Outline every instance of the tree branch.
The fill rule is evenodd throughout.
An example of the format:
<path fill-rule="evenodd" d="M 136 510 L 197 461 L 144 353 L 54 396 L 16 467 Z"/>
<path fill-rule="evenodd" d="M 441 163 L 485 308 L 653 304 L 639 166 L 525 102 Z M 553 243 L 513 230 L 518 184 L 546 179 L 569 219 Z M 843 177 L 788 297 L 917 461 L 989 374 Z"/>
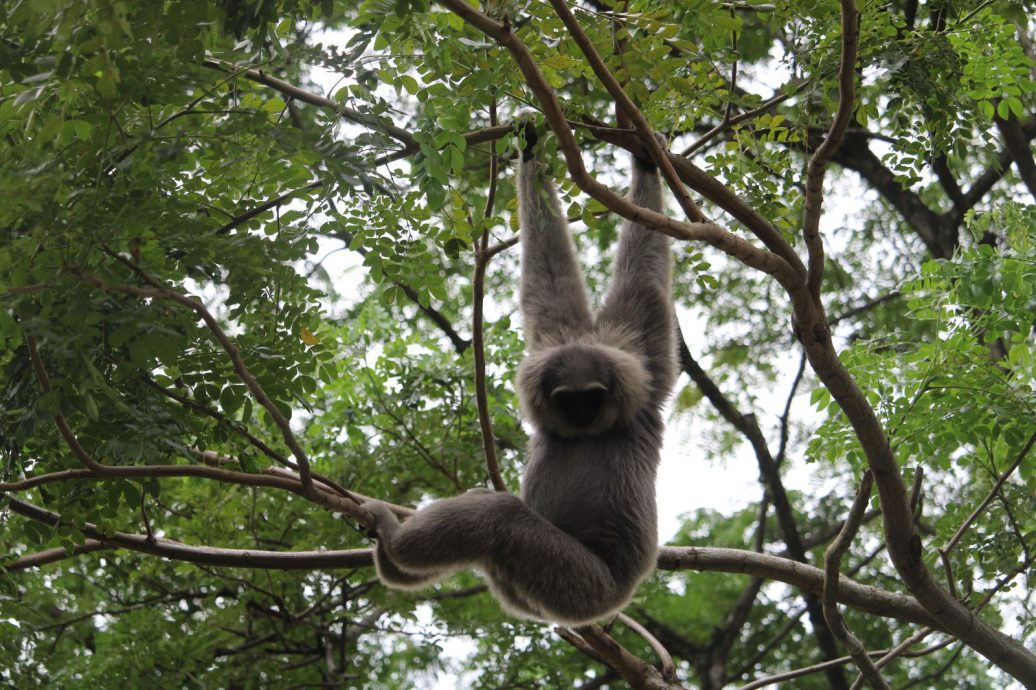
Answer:
<path fill-rule="evenodd" d="M 229 357 L 237 375 L 279 428 L 285 442 L 298 463 L 303 492 L 314 490 L 309 459 L 295 437 L 288 421 L 267 394 L 245 364 L 237 347 L 224 332 L 215 318 L 202 303 L 199 299 L 190 297 L 170 289 L 159 287 L 156 282 L 142 275 L 139 269 L 134 269 L 155 287 L 143 288 L 126 285 L 111 284 L 89 273 L 78 272 L 84 282 L 104 291 L 125 294 L 141 298 L 163 299 L 175 302 L 192 310 L 202 319 Z"/>
<path fill-rule="evenodd" d="M 994 499 L 1001 488 L 1007 480 L 1020 465 L 1036 443 L 1036 432 L 1030 437 L 1011 465 L 998 479 L 982 501 L 969 515 L 943 547 L 938 551 L 948 554 L 956 545 L 974 522 Z"/>
<path fill-rule="evenodd" d="M 637 621 L 624 613 L 620 612 L 616 614 L 616 618 L 646 641 L 658 656 L 661 666 L 661 673 L 664 680 L 671 681 L 676 680 L 676 669 L 671 656 L 664 646 L 642 625 Z"/>
<path fill-rule="evenodd" d="M 855 83 L 857 52 L 859 33 L 859 15 L 854 0 L 840 0 L 841 16 L 841 49 L 839 73 L 839 99 L 837 111 L 826 137 L 816 150 L 807 167 L 803 235 L 808 251 L 808 288 L 816 303 L 820 303 L 820 291 L 824 267 L 824 254 L 823 243 L 819 233 L 819 223 L 823 198 L 823 183 L 826 167 L 834 152 L 840 147 L 853 112 L 855 97 Z"/>
<path fill-rule="evenodd" d="M 1029 144 L 1029 139 L 1016 116 L 1011 114 L 1005 120 L 997 115 L 996 120 L 1005 144 L 1004 149 L 1010 153 L 1018 172 L 1019 176 L 1033 198 L 1036 202 L 1036 162 Z"/>
<path fill-rule="evenodd" d="M 629 685 L 636 690 L 678 690 L 682 687 L 672 679 L 666 679 L 658 670 L 629 652 L 600 627 L 594 624 L 578 626 L 574 630 L 592 651 L 609 666 L 618 672 Z"/>
<path fill-rule="evenodd" d="M 496 445 L 488 403 L 486 384 L 486 363 L 485 359 L 483 314 L 486 273 L 491 257 L 488 253 L 489 231 L 488 225 L 494 209 L 498 178 L 498 159 L 494 152 L 490 157 L 490 170 L 489 187 L 482 221 L 487 225 L 474 245 L 475 266 L 472 282 L 473 301 L 472 312 L 472 345 L 474 360 L 476 403 L 488 473 L 495 491 L 506 492 L 507 488 L 500 473 L 496 449 Z M 496 103 L 494 99 L 490 107 L 490 123 L 496 125 Z"/>
<path fill-rule="evenodd" d="M 796 272 L 786 259 L 760 249 L 712 222 L 681 222 L 655 211 L 634 205 L 591 176 L 584 166 L 577 143 L 566 119 L 558 99 L 540 71 L 527 47 L 511 32 L 510 27 L 491 18 L 461 0 L 439 0 L 464 20 L 496 41 L 512 54 L 527 83 L 537 98 L 549 125 L 556 135 L 571 178 L 580 189 L 612 211 L 627 219 L 680 240 L 702 240 L 737 258 L 747 265 L 774 276 L 790 290 L 798 289 Z"/>
<path fill-rule="evenodd" d="M 861 641 L 850 631 L 838 609 L 837 600 L 840 575 L 839 571 L 842 558 L 848 550 L 863 519 L 870 496 L 873 481 L 871 471 L 866 471 L 863 475 L 858 492 L 841 531 L 825 551 L 825 566 L 824 583 L 822 599 L 824 615 L 832 632 L 847 648 L 851 657 L 874 690 L 892 690 L 882 677 Z"/>
<path fill-rule="evenodd" d="M 344 497 L 317 487 L 312 488 L 312 495 L 306 494 L 298 477 L 287 476 L 274 468 L 266 468 L 262 474 L 245 473 L 221 468 L 196 465 L 165 465 L 121 466 L 99 465 L 100 469 L 67 469 L 30 477 L 19 481 L 9 482 L 0 482 L 0 492 L 18 492 L 57 482 L 91 480 L 170 478 L 195 477 L 231 484 L 279 489 L 291 492 L 327 509 L 343 513 L 370 527 L 366 511 L 361 509 L 358 500 Z"/>
<path fill-rule="evenodd" d="M 642 142 L 647 148 L 654 163 L 659 166 L 660 171 L 672 190 L 685 214 L 691 221 L 700 222 L 708 220 L 690 196 L 677 174 L 660 143 L 655 137 L 653 129 L 643 114 L 624 91 L 621 85 L 611 73 L 564 0 L 550 0 L 556 14 L 561 20 L 583 54 L 594 73 L 615 101 L 617 108 L 633 125 Z"/>
<path fill-rule="evenodd" d="M 411 302 L 415 304 L 420 311 L 449 339 L 454 348 L 455 352 L 459 355 L 463 354 L 471 344 L 470 340 L 464 338 L 456 331 L 448 318 L 441 312 L 434 307 L 421 304 L 417 291 L 409 285 L 393 280 L 393 284 L 400 288 Z M 328 235 L 344 242 L 348 247 L 362 256 L 366 256 L 367 250 L 361 246 L 352 249 L 354 235 L 345 231 L 341 231 Z"/>
<path fill-rule="evenodd" d="M 757 576 L 786 583 L 806 592 L 818 595 L 823 591 L 824 572 L 818 568 L 788 559 L 744 550 L 715 547 L 662 547 L 659 552 L 658 567 L 664 570 L 695 570 L 705 572 L 733 572 Z M 885 617 L 891 617 L 944 630 L 941 625 L 911 597 L 860 584 L 843 575 L 839 582 L 839 602 L 859 610 Z"/>
<path fill-rule="evenodd" d="M 250 549 L 225 549 L 203 546 L 190 546 L 173 540 L 160 538 L 149 540 L 147 536 L 117 532 L 106 534 L 91 523 L 85 523 L 79 530 L 88 537 L 108 546 L 129 549 L 174 560 L 230 567 L 281 569 L 331 569 L 373 566 L 372 550 L 368 549 L 304 552 L 278 552 Z M 816 568 L 775 556 L 734 549 L 694 547 L 664 547 L 659 551 L 658 568 L 666 570 L 691 570 L 748 574 L 782 582 L 818 594 L 823 588 L 823 572 Z M 942 629 L 912 598 L 855 582 L 841 575 L 838 597 L 841 603 L 866 612 Z M 8 502 L 13 512 L 45 524 L 56 526 L 62 522 L 62 516 L 6 494 L 2 499 Z"/>
<path fill-rule="evenodd" d="M 792 506 L 781 477 L 780 471 L 754 415 L 741 413 L 693 358 L 681 333 L 678 342 L 681 367 L 687 373 L 720 415 L 744 436 L 751 446 L 756 457 L 761 479 L 768 490 L 773 502 L 779 526 L 790 557 L 805 564 L 807 559 Z M 833 659 L 839 656 L 835 642 L 825 622 L 821 603 L 814 594 L 806 594 L 805 599 L 810 620 L 821 652 L 826 659 Z M 826 670 L 831 687 L 848 689 L 848 682 L 840 667 L 834 666 Z"/>
<path fill-rule="evenodd" d="M 86 539 L 83 544 L 78 544 L 69 549 L 58 547 L 47 549 L 34 553 L 24 555 L 5 565 L 0 565 L 0 573 L 8 573 L 38 567 L 88 553 L 110 549 L 111 547 L 97 540 L 91 539 Z"/>
<path fill-rule="evenodd" d="M 77 529 L 89 537 L 109 547 L 117 547 L 158 556 L 172 560 L 211 565 L 230 567 L 265 568 L 287 570 L 305 569 L 352 568 L 373 565 L 371 551 L 367 549 L 342 551 L 274 552 L 258 550 L 226 549 L 204 546 L 189 546 L 173 540 L 162 538 L 150 539 L 146 536 L 119 532 L 106 533 L 91 523 L 85 523 Z M 24 501 L 8 496 L 9 505 L 12 511 L 39 522 L 55 527 L 62 523 L 62 516 Z"/>

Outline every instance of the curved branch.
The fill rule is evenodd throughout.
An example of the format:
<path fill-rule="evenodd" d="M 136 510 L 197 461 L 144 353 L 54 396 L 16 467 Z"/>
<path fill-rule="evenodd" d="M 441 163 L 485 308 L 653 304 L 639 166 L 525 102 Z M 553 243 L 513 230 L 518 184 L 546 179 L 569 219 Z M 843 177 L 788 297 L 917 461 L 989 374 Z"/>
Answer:
<path fill-rule="evenodd" d="M 580 189 L 612 211 L 629 220 L 679 240 L 690 241 L 703 241 L 733 256 L 749 266 L 774 276 L 789 292 L 801 289 L 799 277 L 792 265 L 784 257 L 762 250 L 712 222 L 683 222 L 646 208 L 639 207 L 601 183 L 588 172 L 582 160 L 577 142 L 556 96 L 536 64 L 529 50 L 506 25 L 494 20 L 461 0 L 439 0 L 465 21 L 484 33 L 510 52 L 538 101 L 549 125 L 556 135 L 571 178 Z"/>
<path fill-rule="evenodd" d="M 288 421 L 269 397 L 245 364 L 237 347 L 224 332 L 213 315 L 208 310 L 201 301 L 173 290 L 161 287 L 149 279 L 144 278 L 157 287 L 143 288 L 127 285 L 111 284 L 94 275 L 84 272 L 79 272 L 81 279 L 85 282 L 107 292 L 114 292 L 142 298 L 162 299 L 175 302 L 196 312 L 212 333 L 229 357 L 237 375 L 279 428 L 286 444 L 297 460 L 303 491 L 313 491 L 313 481 L 308 457 L 297 441 Z"/>
<path fill-rule="evenodd" d="M 674 680 L 676 677 L 676 669 L 672 657 L 667 650 L 655 636 L 637 621 L 624 613 L 620 612 L 616 615 L 618 620 L 628 627 L 645 640 L 658 656 L 662 671 L 663 678 L 667 680 Z"/>
<path fill-rule="evenodd" d="M 597 624 L 581 625 L 572 629 L 601 660 L 620 674 L 625 681 L 636 690 L 677 690 L 683 688 L 671 678 L 666 678 L 660 671 L 628 651 Z"/>
<path fill-rule="evenodd" d="M 824 267 L 824 248 L 819 233 L 819 222 L 823 197 L 823 182 L 827 164 L 841 144 L 852 115 L 855 98 L 855 80 L 859 27 L 859 13 L 853 0 L 840 0 L 842 40 L 839 73 L 839 98 L 838 109 L 825 139 L 815 152 L 808 165 L 807 171 L 803 233 L 808 252 L 809 271 L 807 280 L 810 293 L 818 303 Z"/>
<path fill-rule="evenodd" d="M 202 546 L 190 546 L 173 540 L 120 532 L 104 533 L 92 523 L 85 523 L 79 530 L 89 537 L 110 547 L 118 547 L 180 561 L 218 566 L 280 569 L 284 570 L 301 569 L 352 568 L 373 565 L 370 549 L 340 551 L 278 552 L 243 549 L 227 549 Z M 63 519 L 60 515 L 12 497 L 7 497 L 11 511 L 53 527 L 59 525 Z"/>
<path fill-rule="evenodd" d="M 625 92 L 622 86 L 609 70 L 564 0 L 551 0 L 551 5 L 580 49 L 594 73 L 615 101 L 617 108 L 634 126 L 642 142 L 650 153 L 650 157 L 659 167 L 660 171 L 672 190 L 685 214 L 693 221 L 700 222 L 708 220 L 692 199 L 677 175 L 663 148 L 655 137 L 652 127 L 643 114 Z"/>
<path fill-rule="evenodd" d="M 715 547 L 663 547 L 659 550 L 658 567 L 664 570 L 692 570 L 714 572 L 740 573 L 783 582 L 804 591 L 820 595 L 823 589 L 824 574 L 821 569 L 785 558 L 743 550 Z M 839 579 L 838 602 L 862 611 L 885 617 L 890 617 L 944 630 L 942 626 L 912 597 L 860 584 L 843 575 Z"/>
<path fill-rule="evenodd" d="M 841 531 L 825 552 L 825 560 L 823 596 L 823 609 L 825 618 L 832 632 L 846 647 L 851 657 L 874 690 L 891 690 L 889 684 L 884 680 L 863 644 L 846 625 L 837 605 L 841 560 L 851 544 L 864 517 L 872 487 L 872 474 L 868 471 L 863 474 L 858 492 Z"/>

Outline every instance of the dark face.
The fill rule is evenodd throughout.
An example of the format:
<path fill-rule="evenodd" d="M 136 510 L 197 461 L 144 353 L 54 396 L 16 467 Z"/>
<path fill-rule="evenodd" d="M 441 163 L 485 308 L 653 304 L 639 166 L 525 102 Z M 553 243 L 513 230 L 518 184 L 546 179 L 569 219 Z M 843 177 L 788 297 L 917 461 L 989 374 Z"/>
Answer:
<path fill-rule="evenodd" d="M 534 423 L 543 430 L 566 437 L 587 437 L 605 433 L 621 420 L 629 419 L 639 402 L 639 391 L 646 386 L 647 375 L 639 361 L 630 354 L 609 346 L 573 343 L 531 353 L 520 367 L 518 381 L 524 409 Z"/>
<path fill-rule="evenodd" d="M 557 387 L 550 393 L 550 397 L 568 423 L 577 428 L 584 428 L 593 423 L 599 416 L 608 394 L 607 388 L 601 383 L 593 381 L 581 390 L 570 389 L 566 386 Z"/>

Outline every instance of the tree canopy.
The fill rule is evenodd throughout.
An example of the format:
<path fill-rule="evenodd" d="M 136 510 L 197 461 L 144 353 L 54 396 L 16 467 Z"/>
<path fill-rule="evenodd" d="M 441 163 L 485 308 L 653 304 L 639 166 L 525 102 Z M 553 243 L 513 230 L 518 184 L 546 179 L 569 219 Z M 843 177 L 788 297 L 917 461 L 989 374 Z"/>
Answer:
<path fill-rule="evenodd" d="M 6 4 L 0 30 L 0 687 L 434 687 L 436 682 L 472 688 L 756 688 L 787 681 L 795 688 L 1036 687 L 1031 567 L 1036 554 L 1036 336 L 1036 6 L 1029 0 L 832 1 L 500 0 L 320 0 L 20 0 Z M 673 237 L 682 376 L 670 411 L 669 457 L 690 485 L 707 465 L 759 478 L 759 488 L 721 510 L 684 503 L 680 529 L 660 550 L 658 568 L 619 618 L 571 630 L 505 616 L 473 572 L 415 594 L 386 590 L 372 570 L 365 496 L 410 508 L 481 485 L 518 491 L 526 438 L 512 377 L 524 350 L 517 307 L 517 217 L 511 161 L 525 121 L 544 130 L 543 141 L 593 290 L 606 284 L 619 221 L 628 217 Z M 669 187 L 668 215 L 647 214 L 624 198 L 629 152 L 656 161 Z"/>

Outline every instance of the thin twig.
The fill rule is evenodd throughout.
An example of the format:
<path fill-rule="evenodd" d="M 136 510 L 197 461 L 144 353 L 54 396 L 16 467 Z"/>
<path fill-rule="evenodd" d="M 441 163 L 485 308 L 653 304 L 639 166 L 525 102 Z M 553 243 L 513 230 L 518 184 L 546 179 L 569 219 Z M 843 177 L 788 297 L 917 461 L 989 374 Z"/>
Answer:
<path fill-rule="evenodd" d="M 851 318 L 880 305 L 898 298 L 903 294 L 897 290 L 868 301 L 856 307 L 848 309 L 844 312 L 829 319 L 829 324 L 833 326 L 843 321 Z"/>
<path fill-rule="evenodd" d="M 473 298 L 472 317 L 472 345 L 474 364 L 476 404 L 487 468 L 492 485 L 496 491 L 506 492 L 507 488 L 501 476 L 489 408 L 487 391 L 483 312 L 485 291 L 485 277 L 489 261 L 488 255 L 489 230 L 488 225 L 494 209 L 498 178 L 498 157 L 493 153 L 490 157 L 490 173 L 489 188 L 482 220 L 486 226 L 474 246 L 475 265 L 472 283 Z M 496 125 L 496 104 L 495 100 L 490 103 L 490 123 Z"/>
<path fill-rule="evenodd" d="M 737 690 L 752 690 L 818 673 L 832 666 L 843 665 L 851 662 L 853 657 L 845 656 L 834 660 L 828 661 L 782 673 L 769 676 L 751 682 L 738 688 Z M 903 652 L 897 655 L 912 658 L 922 657 L 940 650 L 956 639 L 951 637 L 947 641 L 915 652 Z M 879 657 L 891 652 L 886 649 L 867 653 L 872 657 Z"/>
<path fill-rule="evenodd" d="M 114 292 L 142 298 L 163 299 L 175 302 L 192 310 L 201 318 L 228 356 L 237 375 L 268 414 L 280 430 L 286 444 L 294 456 L 298 464 L 303 490 L 308 492 L 314 488 L 308 456 L 299 444 L 287 420 L 256 379 L 245 364 L 237 347 L 222 329 L 216 319 L 200 300 L 161 286 L 150 278 L 145 279 L 155 287 L 147 288 L 109 283 L 98 277 L 86 272 L 79 272 L 81 279 L 85 282 L 107 292 Z M 140 273 L 139 268 L 129 264 L 134 271 Z"/>
<path fill-rule="evenodd" d="M 92 457 L 81 445 L 58 407 L 54 413 L 54 421 L 61 435 L 78 460 L 92 473 L 103 473 L 107 468 Z M 26 333 L 24 337 L 29 352 L 30 360 L 41 389 L 45 395 L 53 390 L 39 353 L 37 342 L 34 337 Z"/>
<path fill-rule="evenodd" d="M 778 450 L 775 461 L 778 466 L 782 465 L 786 455 L 790 433 L 790 409 L 794 398 L 800 385 L 804 375 L 806 362 L 806 353 L 800 350 L 800 358 L 798 368 L 788 393 L 783 411 L 779 419 L 780 423 L 780 436 Z"/>
<path fill-rule="evenodd" d="M 804 78 L 788 91 L 772 97 L 755 108 L 727 119 L 725 115 L 723 120 L 679 153 L 685 157 L 689 157 L 702 148 L 722 132 L 743 122 L 756 117 L 771 110 L 778 105 L 803 91 L 814 82 Z M 821 78 L 827 77 L 825 73 Z"/>
<path fill-rule="evenodd" d="M 907 652 L 913 645 L 918 643 L 934 631 L 926 627 L 908 637 L 874 662 L 877 669 L 883 668 L 890 663 L 896 658 Z M 860 690 L 867 681 L 862 672 L 856 679 L 849 690 Z M 955 638 L 949 636 L 948 640 L 952 642 Z"/>
<path fill-rule="evenodd" d="M 371 549 L 332 551 L 278 552 L 251 549 L 228 549 L 205 546 L 191 546 L 171 539 L 157 538 L 152 542 L 144 535 L 103 530 L 90 522 L 75 526 L 80 532 L 110 548 L 116 547 L 163 557 L 173 560 L 231 567 L 268 568 L 281 570 L 345 568 L 367 567 L 373 564 Z M 55 527 L 71 523 L 61 515 L 41 508 L 31 503 L 10 496 L 6 499 L 12 511 L 30 519 Z"/>
<path fill-rule="evenodd" d="M 1036 432 L 1034 432 L 1021 450 L 1012 464 L 1000 477 L 986 496 L 964 521 L 941 550 L 948 552 L 953 549 L 978 517 L 995 498 L 997 493 L 1011 475 L 1017 469 L 1033 447 L 1036 442 Z"/>
<path fill-rule="evenodd" d="M 299 478 L 280 468 L 266 468 L 260 473 L 246 473 L 222 468 L 197 465 L 170 465 L 114 466 L 97 464 L 101 469 L 67 469 L 33 476 L 13 482 L 0 482 L 0 492 L 18 492 L 57 482 L 90 480 L 101 481 L 116 479 L 137 479 L 194 477 L 208 479 L 228 484 L 281 489 L 300 495 L 327 509 L 344 513 L 362 522 L 366 522 L 366 511 L 359 508 L 358 501 L 337 495 L 318 487 L 313 490 L 312 495 L 305 494 Z"/>

